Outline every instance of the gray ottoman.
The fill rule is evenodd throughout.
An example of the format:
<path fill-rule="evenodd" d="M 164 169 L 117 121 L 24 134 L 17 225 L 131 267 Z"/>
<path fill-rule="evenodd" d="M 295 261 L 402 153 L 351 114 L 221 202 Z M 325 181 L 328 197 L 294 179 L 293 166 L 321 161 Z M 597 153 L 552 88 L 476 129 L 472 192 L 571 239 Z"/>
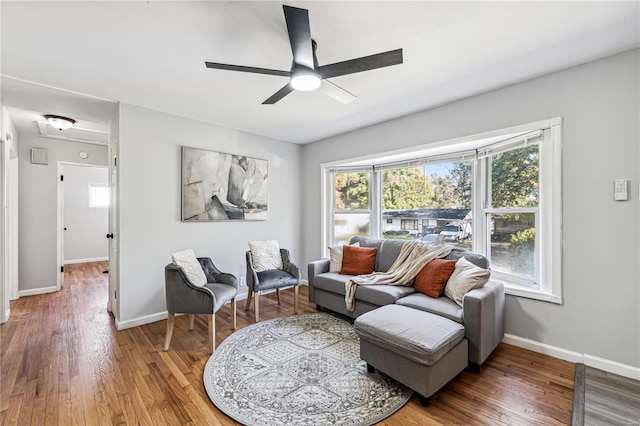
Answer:
<path fill-rule="evenodd" d="M 357 317 L 354 323 L 355 330 L 360 337 L 360 357 L 365 361 L 370 372 L 375 368 L 384 373 L 420 394 L 422 405 L 429 406 L 429 397 L 458 375 L 466 368 L 468 361 L 468 344 L 464 336 L 464 327 L 460 324 L 437 315 L 407 307 L 398 305 L 386 305 Z"/>

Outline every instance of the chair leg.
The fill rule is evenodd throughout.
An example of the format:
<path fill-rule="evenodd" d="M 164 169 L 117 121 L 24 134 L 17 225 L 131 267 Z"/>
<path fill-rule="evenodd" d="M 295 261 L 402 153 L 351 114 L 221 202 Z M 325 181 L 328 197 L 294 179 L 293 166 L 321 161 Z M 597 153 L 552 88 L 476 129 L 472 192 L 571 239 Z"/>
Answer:
<path fill-rule="evenodd" d="M 210 353 L 214 354 L 213 353 L 215 349 L 215 333 L 216 335 L 215 326 L 215 313 L 213 314 L 208 316 L 208 329 L 209 327 L 208 333 L 209 347 Z"/>
<path fill-rule="evenodd" d="M 256 323 L 259 322 L 259 291 L 255 291 L 254 293 L 255 303 L 254 301 L 255 317 L 255 321 Z"/>
<path fill-rule="evenodd" d="M 248 311 L 250 308 L 251 303 L 253 295 L 253 293 L 252 289 L 249 288 L 248 290 L 246 302 L 245 311 Z"/>
<path fill-rule="evenodd" d="M 190 314 L 189 317 L 189 330 L 192 331 L 194 327 L 195 315 L 196 314 Z"/>
<path fill-rule="evenodd" d="M 235 330 L 237 326 L 236 311 L 236 297 L 233 297 L 232 301 L 231 302 L 231 306 L 232 324 L 232 328 Z"/>
<path fill-rule="evenodd" d="M 298 308 L 299 290 L 299 285 L 295 285 L 297 286 L 294 286 L 294 314 L 298 314 Z"/>
<path fill-rule="evenodd" d="M 281 300 L 280 289 L 278 288 L 276 289 L 277 299 L 278 305 L 282 304 L 281 303 Z"/>
<path fill-rule="evenodd" d="M 168 315 L 166 329 L 166 333 L 164 347 L 164 351 L 168 351 L 170 344 L 172 336 L 174 325 L 175 318 L 175 314 L 169 311 Z"/>

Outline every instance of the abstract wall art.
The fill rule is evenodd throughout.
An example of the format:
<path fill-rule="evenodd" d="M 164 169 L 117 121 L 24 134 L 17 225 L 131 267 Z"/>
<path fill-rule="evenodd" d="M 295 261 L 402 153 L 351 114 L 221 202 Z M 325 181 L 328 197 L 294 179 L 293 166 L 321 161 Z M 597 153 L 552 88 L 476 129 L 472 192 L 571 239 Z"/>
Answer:
<path fill-rule="evenodd" d="M 216 221 L 239 220 L 267 220 L 268 208 L 268 161 L 244 156 L 182 146 L 182 221 Z"/>

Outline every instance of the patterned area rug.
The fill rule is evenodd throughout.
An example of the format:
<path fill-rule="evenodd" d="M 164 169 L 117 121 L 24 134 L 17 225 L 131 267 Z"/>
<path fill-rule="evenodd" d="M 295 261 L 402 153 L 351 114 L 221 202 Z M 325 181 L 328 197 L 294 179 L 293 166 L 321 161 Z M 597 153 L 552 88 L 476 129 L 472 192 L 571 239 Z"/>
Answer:
<path fill-rule="evenodd" d="M 301 425 L 342 425 L 363 426 L 377 423 L 402 407 L 410 398 L 412 391 L 395 381 L 379 373 L 367 374 L 365 362 L 359 359 L 359 339 L 350 323 L 325 313 L 318 313 L 273 319 L 249 326 L 234 333 L 225 339 L 207 362 L 204 372 L 204 382 L 209 397 L 218 408 L 236 421 L 252 426 Z"/>

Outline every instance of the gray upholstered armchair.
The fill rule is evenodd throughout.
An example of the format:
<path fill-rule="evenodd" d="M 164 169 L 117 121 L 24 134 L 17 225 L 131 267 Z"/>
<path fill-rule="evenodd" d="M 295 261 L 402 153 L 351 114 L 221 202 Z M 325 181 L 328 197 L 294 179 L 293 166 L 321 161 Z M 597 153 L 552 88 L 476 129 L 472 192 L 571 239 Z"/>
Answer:
<path fill-rule="evenodd" d="M 168 351 L 171 341 L 176 313 L 189 314 L 190 319 L 189 329 L 193 330 L 195 314 L 208 314 L 209 332 L 208 330 L 209 348 L 212 354 L 215 348 L 215 313 L 225 304 L 231 300 L 231 313 L 233 329 L 236 329 L 236 298 L 238 282 L 235 276 L 227 273 L 223 273 L 217 269 L 210 258 L 197 258 L 207 278 L 207 283 L 202 287 L 195 286 L 180 267 L 172 263 L 165 267 L 165 281 L 168 316 L 164 349 Z"/>
<path fill-rule="evenodd" d="M 256 272 L 253 266 L 253 261 L 251 251 L 246 251 L 246 277 L 248 288 L 247 301 L 245 310 L 249 310 L 253 296 L 254 299 L 255 321 L 259 322 L 259 291 L 276 289 L 278 304 L 281 304 L 280 293 L 280 288 L 294 286 L 294 313 L 298 314 L 298 303 L 299 285 L 301 281 L 301 276 L 299 268 L 291 262 L 289 250 L 285 249 L 280 249 L 283 265 L 283 270 L 276 269 Z"/>

